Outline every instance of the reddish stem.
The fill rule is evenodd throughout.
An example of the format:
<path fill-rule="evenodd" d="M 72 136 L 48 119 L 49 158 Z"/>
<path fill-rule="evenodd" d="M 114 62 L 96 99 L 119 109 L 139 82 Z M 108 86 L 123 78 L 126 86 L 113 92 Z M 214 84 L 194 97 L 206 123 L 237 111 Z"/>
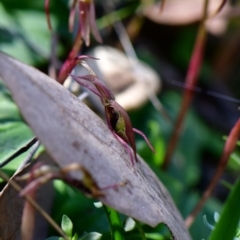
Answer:
<path fill-rule="evenodd" d="M 153 147 L 148 139 L 144 133 L 137 129 L 133 128 L 133 131 L 137 133 L 142 136 L 148 145 L 149 147 L 152 151 L 152 152 L 156 153 L 155 149 Z"/>
<path fill-rule="evenodd" d="M 176 146 L 181 133 L 183 122 L 192 100 L 193 96 L 193 91 L 190 90 L 185 88 L 184 95 L 179 114 L 175 123 L 174 128 L 167 150 L 164 161 L 163 168 L 167 167 L 169 163 Z M 199 31 L 197 38 L 192 56 L 190 62 L 186 78 L 186 81 L 185 81 L 187 85 L 191 86 L 191 88 L 195 87 L 198 77 L 202 62 L 203 54 L 205 43 L 205 35 L 206 35 L 204 27 L 202 26 Z"/>
<path fill-rule="evenodd" d="M 240 118 L 236 123 L 232 129 L 226 142 L 224 148 L 222 156 L 216 171 L 213 178 L 211 182 L 198 203 L 186 219 L 185 221 L 185 225 L 189 228 L 191 225 L 204 204 L 211 195 L 219 179 L 227 165 L 230 154 L 234 151 L 237 142 L 240 137 Z"/>
<path fill-rule="evenodd" d="M 59 73 L 57 81 L 61 84 L 63 84 L 66 79 L 76 65 L 77 61 L 77 59 L 75 59 L 77 56 L 80 50 L 82 45 L 81 34 L 80 29 L 79 29 L 76 37 L 71 51 L 69 54 L 67 59 L 62 66 Z"/>
<path fill-rule="evenodd" d="M 185 83 L 192 88 L 194 88 L 197 82 L 202 62 L 204 48 L 205 46 L 206 37 L 205 22 L 207 15 L 207 11 L 209 0 L 205 0 L 204 2 L 203 13 L 202 21 L 199 27 L 198 33 L 195 44 L 194 48 L 190 61 L 186 78 Z M 170 139 L 164 161 L 163 166 L 165 170 L 169 164 L 170 160 L 175 149 L 179 138 L 181 133 L 182 127 L 184 120 L 193 96 L 193 92 L 188 89 L 185 89 L 184 94 L 183 101 L 181 107 L 181 109 L 177 118 L 172 135 Z"/>
<path fill-rule="evenodd" d="M 120 137 L 113 131 L 112 132 L 117 139 L 126 149 L 129 155 L 130 155 L 132 166 L 134 166 L 134 158 L 131 147 Z M 136 154 L 135 155 L 135 161 L 138 162 L 138 160 Z"/>

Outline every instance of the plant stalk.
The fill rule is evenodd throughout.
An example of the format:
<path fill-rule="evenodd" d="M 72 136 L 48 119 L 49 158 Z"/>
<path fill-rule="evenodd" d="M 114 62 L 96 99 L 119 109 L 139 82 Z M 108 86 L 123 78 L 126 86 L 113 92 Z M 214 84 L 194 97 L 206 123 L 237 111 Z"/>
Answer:
<path fill-rule="evenodd" d="M 113 240 L 125 240 L 122 224 L 119 214 L 117 211 L 105 205 L 103 205 L 103 207 L 107 216 L 109 223 L 111 231 L 112 239 Z"/>

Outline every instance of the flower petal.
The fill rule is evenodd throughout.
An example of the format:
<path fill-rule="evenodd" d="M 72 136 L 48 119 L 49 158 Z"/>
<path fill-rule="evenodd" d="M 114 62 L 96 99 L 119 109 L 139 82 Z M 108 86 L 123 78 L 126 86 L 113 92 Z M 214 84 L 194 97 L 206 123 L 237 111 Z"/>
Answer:
<path fill-rule="evenodd" d="M 115 100 L 115 98 L 113 94 L 111 92 L 105 85 L 103 81 L 102 81 L 97 77 L 93 75 L 87 75 L 85 76 L 81 76 L 81 78 L 91 82 L 95 85 L 99 92 L 102 96 L 102 98 L 109 100 Z"/>
<path fill-rule="evenodd" d="M 156 152 L 148 139 L 145 134 L 141 131 L 137 129 L 133 128 L 133 131 L 137 133 L 142 136 L 148 145 L 149 147 L 152 151 L 152 152 L 156 153 Z"/>
<path fill-rule="evenodd" d="M 135 143 L 134 134 L 132 126 L 131 121 L 126 111 L 116 102 L 112 100 L 110 102 L 110 106 L 116 110 L 117 111 L 118 111 L 121 116 L 124 120 L 125 126 L 124 132 L 127 138 L 128 142 L 132 148 L 133 149 L 136 162 L 138 162 L 137 156 L 136 153 L 136 147 Z M 126 139 L 122 139 L 125 140 L 126 142 Z M 121 135 L 120 137 L 122 137 Z"/>
<path fill-rule="evenodd" d="M 79 5 L 80 21 L 80 26 L 82 38 L 84 39 L 86 46 L 89 46 L 90 42 L 90 26 L 89 13 L 90 15 L 89 3 L 87 3 L 84 1 L 79 1 Z"/>
<path fill-rule="evenodd" d="M 102 101 L 102 96 L 99 92 L 95 85 L 87 80 L 86 81 L 83 77 L 79 76 L 70 75 L 74 80 L 82 86 L 88 89 L 98 96 Z"/>
<path fill-rule="evenodd" d="M 69 32 L 72 32 L 73 30 L 74 23 L 75 11 L 76 5 L 78 0 L 74 0 L 72 4 L 70 9 L 69 20 Z"/>
<path fill-rule="evenodd" d="M 98 42 L 102 43 L 102 39 L 99 33 L 96 23 L 95 10 L 93 2 L 90 5 L 90 26 L 92 33 L 94 37 Z"/>

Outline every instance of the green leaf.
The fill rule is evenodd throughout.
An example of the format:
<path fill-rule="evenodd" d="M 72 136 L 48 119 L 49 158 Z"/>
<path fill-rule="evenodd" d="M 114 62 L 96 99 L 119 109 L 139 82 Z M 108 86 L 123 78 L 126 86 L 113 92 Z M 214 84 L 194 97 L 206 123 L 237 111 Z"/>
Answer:
<path fill-rule="evenodd" d="M 50 36 L 45 22 L 45 13 L 28 9 L 29 10 L 18 10 L 7 12 L 1 2 L 0 5 L 0 13 L 1 17 L 0 24 L 0 38 L 1 50 L 10 55 L 14 56 L 20 60 L 30 64 L 34 64 L 35 60 L 46 59 L 49 51 L 49 40 Z"/>
<path fill-rule="evenodd" d="M 27 125 L 22 122 L 12 122 L 10 123 L 0 124 L 0 161 L 8 157 L 25 145 L 28 143 L 28 142 L 33 136 L 32 132 Z"/>
<path fill-rule="evenodd" d="M 219 222 L 220 216 L 218 212 L 215 212 L 214 215 L 214 220 L 217 224 L 218 220 Z"/>
<path fill-rule="evenodd" d="M 76 232 L 72 238 L 72 240 L 78 240 L 78 234 Z"/>
<path fill-rule="evenodd" d="M 205 214 L 203 217 L 203 223 L 209 228 L 207 229 L 213 230 L 214 228 L 214 226 L 210 224 L 207 220 L 207 218 Z"/>
<path fill-rule="evenodd" d="M 0 80 L 0 163 L 22 147 L 26 145 L 33 136 L 31 129 L 25 124 L 21 116 L 17 107 L 11 98 L 9 93 L 7 89 Z M 13 171 L 18 167 L 18 162 L 22 160 L 27 154 L 23 154 L 15 160 L 4 167 L 3 169 L 9 171 Z"/>
<path fill-rule="evenodd" d="M 240 169 L 240 156 L 239 151 L 235 150 L 230 156 L 229 162 L 228 163 L 228 167 L 231 169 L 235 171 L 239 171 Z"/>
<path fill-rule="evenodd" d="M 72 238 L 72 236 L 73 225 L 72 221 L 65 215 L 63 215 L 61 225 L 62 230 L 64 231 L 69 238 Z"/>
<path fill-rule="evenodd" d="M 78 240 L 100 240 L 102 238 L 102 234 L 96 232 L 92 232 L 90 233 L 86 233 Z"/>
<path fill-rule="evenodd" d="M 108 219 L 111 230 L 112 238 L 115 240 L 123 240 L 125 239 L 122 225 L 120 217 L 118 212 L 112 208 L 105 205 L 103 205 L 104 209 Z"/>
<path fill-rule="evenodd" d="M 147 238 L 147 239 L 158 240 L 162 240 L 166 239 L 164 236 L 158 233 L 147 233 L 145 234 Z"/>
<path fill-rule="evenodd" d="M 220 182 L 222 185 L 230 190 L 232 190 L 233 186 L 233 185 L 228 182 L 224 180 L 220 180 Z"/>
<path fill-rule="evenodd" d="M 232 189 L 232 190 L 224 206 L 224 208 L 220 218 L 216 225 L 214 230 L 210 236 L 209 240 L 215 240 L 224 239 L 228 240 L 233 239 L 236 234 L 236 231 L 240 217 L 240 210 L 239 206 L 240 198 L 240 177 Z"/>
<path fill-rule="evenodd" d="M 74 229 L 76 229 L 73 233 L 77 232 L 80 239 L 83 232 L 90 232 L 94 231 L 99 232 L 105 235 L 109 236 L 109 228 L 107 220 L 104 211 L 100 209 L 93 207 L 93 199 L 86 198 L 83 194 L 78 191 L 67 185 L 63 182 L 59 180 L 54 180 L 54 186 L 56 190 L 55 201 L 52 211 L 52 216 L 57 222 L 61 222 L 62 216 L 63 214 L 67 214 L 74 224 Z M 54 231 L 49 234 L 54 235 Z M 79 213 L 80 215 L 85 217 L 79 217 Z"/>

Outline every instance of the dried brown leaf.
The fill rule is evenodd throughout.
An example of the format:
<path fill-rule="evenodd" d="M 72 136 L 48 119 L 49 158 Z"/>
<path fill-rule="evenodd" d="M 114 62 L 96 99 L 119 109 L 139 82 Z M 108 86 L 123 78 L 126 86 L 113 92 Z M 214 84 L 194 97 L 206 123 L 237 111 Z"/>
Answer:
<path fill-rule="evenodd" d="M 152 226 L 155 226 L 163 221 L 170 229 L 175 239 L 180 240 L 187 240 L 191 238 L 185 227 L 182 219 L 168 192 L 143 160 L 139 158 L 139 162 L 133 167 L 130 161 L 129 156 L 122 145 L 116 139 L 108 128 L 99 117 L 94 114 L 91 110 L 63 87 L 55 81 L 39 71 L 20 62 L 0 52 L 0 75 L 3 79 L 10 90 L 24 117 L 41 142 L 46 148 L 56 162 L 61 166 L 65 166 L 71 163 L 78 163 L 88 170 L 100 188 L 126 181 L 129 183 L 117 190 L 111 189 L 106 190 L 105 197 L 99 199 L 104 203 L 114 208 L 120 212 L 130 216 Z"/>
<path fill-rule="evenodd" d="M 4 189 L 0 193 L 0 240 L 7 240 L 5 239 L 14 240 L 21 240 L 21 230 L 22 216 L 24 205 L 24 198 L 19 197 L 19 192 L 16 191 L 11 185 L 7 184 Z M 43 185 L 45 186 L 38 189 L 37 196 L 37 201 L 45 210 L 50 211 L 51 206 L 53 199 L 53 188 L 51 183 Z M 48 224 L 44 218 L 36 211 L 36 218 L 35 222 L 34 235 L 33 239 L 44 239 L 47 235 Z M 44 154 L 44 155 L 39 156 L 38 161 L 46 161 L 49 165 L 52 161 L 49 155 Z M 32 166 L 28 166 L 12 178 L 16 181 L 16 179 L 23 174 L 28 172 Z M 19 185 L 23 187 L 26 185 L 26 181 L 18 181 Z M 46 199 L 46 195 L 48 196 Z"/>

